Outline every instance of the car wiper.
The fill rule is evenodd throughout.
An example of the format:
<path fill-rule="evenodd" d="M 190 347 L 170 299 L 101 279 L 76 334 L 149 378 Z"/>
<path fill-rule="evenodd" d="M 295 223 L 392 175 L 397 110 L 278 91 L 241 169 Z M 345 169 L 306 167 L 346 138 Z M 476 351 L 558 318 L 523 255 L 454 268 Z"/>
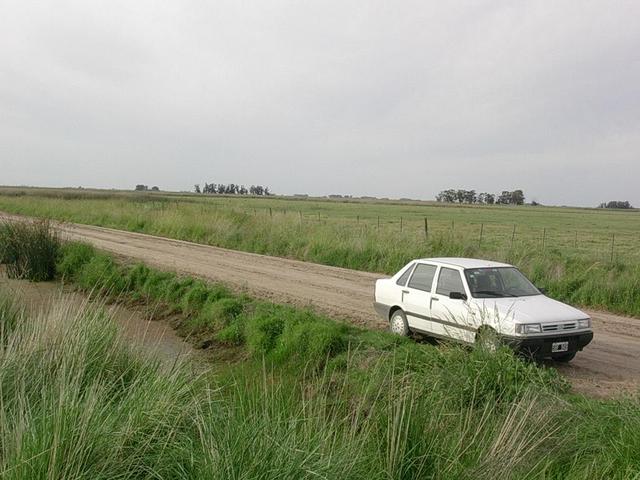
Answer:
<path fill-rule="evenodd" d="M 473 293 L 478 294 L 492 295 L 498 297 L 516 297 L 516 295 L 504 292 L 499 292 L 487 290 L 479 290 L 481 291 L 476 291 Z"/>

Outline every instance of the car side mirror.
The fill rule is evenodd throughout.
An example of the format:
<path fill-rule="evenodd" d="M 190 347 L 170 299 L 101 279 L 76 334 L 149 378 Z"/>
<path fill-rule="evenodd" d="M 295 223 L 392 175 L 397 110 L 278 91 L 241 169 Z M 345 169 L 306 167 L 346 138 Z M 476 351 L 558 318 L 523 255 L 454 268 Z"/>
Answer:
<path fill-rule="evenodd" d="M 542 287 L 536 287 L 539 291 L 542 294 L 546 294 L 546 288 Z"/>
<path fill-rule="evenodd" d="M 467 300 L 467 296 L 465 293 L 459 292 L 450 292 L 449 297 L 450 299 L 463 300 Z"/>

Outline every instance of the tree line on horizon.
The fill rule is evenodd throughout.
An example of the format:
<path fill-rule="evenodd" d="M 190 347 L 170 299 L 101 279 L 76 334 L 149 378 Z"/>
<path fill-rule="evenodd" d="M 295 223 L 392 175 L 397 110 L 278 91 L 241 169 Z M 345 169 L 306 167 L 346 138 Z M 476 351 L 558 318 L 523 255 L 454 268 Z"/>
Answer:
<path fill-rule="evenodd" d="M 502 191 L 500 195 L 483 192 L 477 194 L 475 190 L 455 189 L 448 189 L 440 192 L 436 197 L 436 201 L 443 203 L 476 204 L 484 204 L 491 205 L 495 204 L 506 205 L 520 205 L 524 204 L 525 198 L 523 191 L 519 189 L 512 191 Z M 531 202 L 533 203 L 537 205 L 537 202 Z"/>
<path fill-rule="evenodd" d="M 153 186 L 150 188 L 149 189 L 148 185 L 141 184 L 137 184 L 135 188 L 135 191 L 158 191 L 160 190 L 158 186 Z"/>
<path fill-rule="evenodd" d="M 204 194 L 219 194 L 244 195 L 269 196 L 273 194 L 268 187 L 260 185 L 252 185 L 248 188 L 244 185 L 236 184 L 232 183 L 226 184 L 207 183 L 205 182 L 202 189 L 199 184 L 194 184 L 194 192 Z"/>
<path fill-rule="evenodd" d="M 629 201 L 609 201 L 607 202 L 599 203 L 598 208 L 611 209 L 632 209 L 634 208 L 630 203 Z"/>

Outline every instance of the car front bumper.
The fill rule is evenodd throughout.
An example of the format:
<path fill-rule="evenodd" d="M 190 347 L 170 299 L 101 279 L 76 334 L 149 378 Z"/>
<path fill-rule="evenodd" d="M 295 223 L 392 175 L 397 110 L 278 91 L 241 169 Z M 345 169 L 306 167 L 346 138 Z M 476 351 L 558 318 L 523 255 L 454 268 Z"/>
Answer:
<path fill-rule="evenodd" d="M 517 337 L 503 337 L 503 342 L 516 351 L 536 358 L 552 358 L 580 351 L 593 340 L 593 331 L 585 331 L 570 334 L 547 336 Z M 568 351 L 555 353 L 551 351 L 553 342 L 568 342 Z"/>

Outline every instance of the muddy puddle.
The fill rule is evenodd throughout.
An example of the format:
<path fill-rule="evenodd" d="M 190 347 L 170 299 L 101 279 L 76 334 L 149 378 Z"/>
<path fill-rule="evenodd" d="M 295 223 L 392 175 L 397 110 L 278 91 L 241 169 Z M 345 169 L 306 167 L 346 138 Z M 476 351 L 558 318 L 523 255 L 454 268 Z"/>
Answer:
<path fill-rule="evenodd" d="M 196 356 L 203 357 L 201 353 L 177 335 L 167 322 L 159 320 L 150 320 L 149 313 L 143 310 L 114 304 L 104 306 L 118 325 L 121 336 L 137 348 L 157 356 L 166 363 L 173 363 Z M 34 314 L 50 308 L 53 304 L 60 301 L 76 304 L 80 307 L 87 304 L 88 298 L 84 295 L 75 291 L 70 286 L 65 286 L 58 282 L 46 282 L 34 283 L 24 280 L 8 279 L 0 269 L 0 290 L 6 291 L 17 300 L 19 306 Z"/>

